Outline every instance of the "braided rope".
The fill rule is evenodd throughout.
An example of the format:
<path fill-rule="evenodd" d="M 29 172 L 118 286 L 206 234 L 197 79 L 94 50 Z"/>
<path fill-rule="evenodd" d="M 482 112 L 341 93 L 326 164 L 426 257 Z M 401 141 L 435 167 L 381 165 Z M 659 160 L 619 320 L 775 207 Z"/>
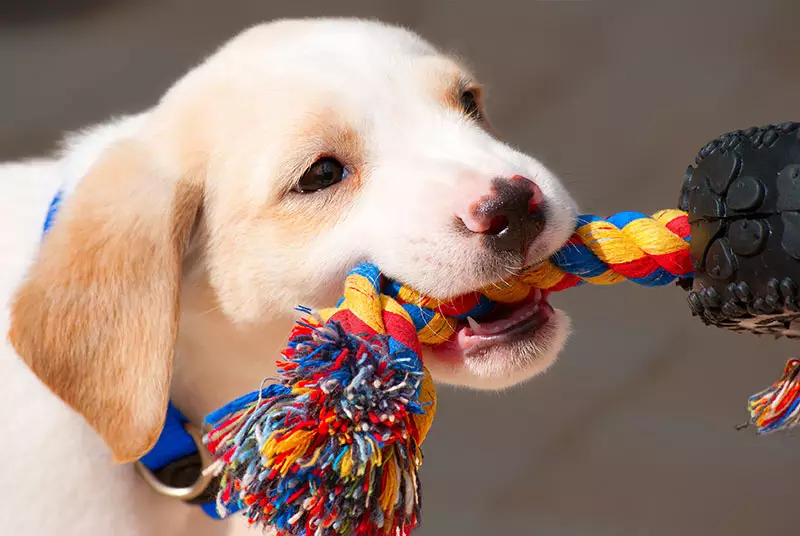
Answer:
<path fill-rule="evenodd" d="M 638 212 L 622 212 L 604 220 L 596 216 L 586 215 L 579 217 L 575 233 L 568 243 L 548 261 L 525 272 L 520 279 L 529 286 L 546 290 L 563 290 L 584 282 L 602 285 L 615 284 L 627 280 L 646 286 L 661 286 L 691 274 L 692 268 L 689 253 L 690 228 L 687 213 L 677 210 L 662 210 L 649 217 Z"/>
<path fill-rule="evenodd" d="M 500 304 L 518 302 L 528 297 L 532 290 L 557 291 L 584 283 L 613 284 L 627 279 L 646 286 L 659 286 L 692 273 L 688 253 L 689 227 L 685 212 L 663 210 L 650 217 L 637 213 L 621 213 L 606 219 L 582 215 L 570 242 L 548 261 L 528 269 L 513 280 L 446 301 L 426 297 L 394 281 L 387 280 L 373 264 L 360 264 L 347 276 L 342 300 L 335 307 L 308 315 L 295 326 L 279 363 L 280 381 L 231 403 L 206 418 L 211 430 L 205 437 L 207 446 L 222 468 L 218 509 L 224 517 L 230 504 L 245 506 L 251 523 L 274 527 L 281 536 L 319 535 L 324 536 L 408 536 L 419 521 L 420 487 L 417 473 L 422 459 L 420 447 L 430 427 L 437 407 L 433 381 L 422 363 L 422 345 L 436 345 L 451 338 L 459 321 L 469 316 L 479 320 Z"/>
<path fill-rule="evenodd" d="M 459 321 L 469 316 L 476 319 L 483 317 L 499 303 L 517 303 L 528 297 L 532 290 L 559 291 L 586 283 L 601 285 L 608 285 L 628 281 L 647 286 L 663 286 L 683 277 L 690 277 L 693 271 L 689 254 L 690 227 L 687 214 L 679 210 L 662 210 L 650 216 L 635 212 L 623 212 L 605 219 L 590 215 L 580 215 L 573 235 L 566 245 L 548 260 L 524 271 L 518 277 L 489 286 L 480 291 L 444 301 L 433 299 L 395 282 L 390 282 L 385 289 L 386 294 L 397 300 L 414 323 L 420 340 L 423 344 L 436 345 L 448 340 L 455 332 Z"/>

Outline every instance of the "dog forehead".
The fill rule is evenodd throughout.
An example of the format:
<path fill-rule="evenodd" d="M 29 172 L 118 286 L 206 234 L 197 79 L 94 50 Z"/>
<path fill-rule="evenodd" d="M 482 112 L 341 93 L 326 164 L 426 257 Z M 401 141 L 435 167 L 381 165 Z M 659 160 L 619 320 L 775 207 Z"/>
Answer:
<path fill-rule="evenodd" d="M 246 161 L 279 162 L 300 151 L 297 146 L 326 149 L 323 144 L 311 145 L 310 140 L 341 137 L 341 131 L 350 130 L 365 140 L 364 147 L 375 152 L 384 146 L 394 149 L 441 116 L 435 111 L 446 102 L 464 71 L 456 61 L 438 53 L 436 49 L 415 34 L 401 28 L 371 22 L 331 20 L 327 21 L 286 21 L 254 27 L 235 38 L 174 86 L 163 99 L 153 122 L 162 125 L 183 125 L 178 135 L 188 154 L 196 154 L 199 147 L 205 147 L 207 153 L 222 156 L 211 159 L 227 162 L 236 161 L 231 155 L 244 155 Z"/>
<path fill-rule="evenodd" d="M 252 27 L 232 39 L 224 48 L 241 53 L 263 54 L 269 51 L 289 53 L 294 52 L 313 52 L 327 56 L 353 55 L 358 53 L 383 55 L 390 54 L 429 55 L 438 53 L 434 47 L 415 33 L 404 28 L 373 21 L 353 19 L 335 19 L 291 20 L 277 21 Z"/>
<path fill-rule="evenodd" d="M 174 110 L 187 109 L 205 115 L 229 116 L 242 108 L 243 103 L 274 115 L 277 107 L 288 107 L 290 112 L 304 109 L 334 106 L 364 112 L 383 107 L 388 103 L 409 101 L 430 104 L 432 95 L 438 101 L 443 88 L 452 87 L 463 71 L 456 61 L 439 53 L 433 46 L 411 31 L 382 23 L 349 19 L 277 21 L 253 27 L 235 37 L 174 85 L 161 101 Z"/>
<path fill-rule="evenodd" d="M 253 83 L 291 79 L 297 82 L 303 80 L 325 86 L 346 83 L 357 90 L 359 83 L 378 87 L 383 83 L 399 87 L 398 80 L 406 80 L 412 84 L 417 74 L 429 74 L 438 70 L 452 71 L 455 64 L 439 53 L 436 48 L 416 34 L 403 28 L 370 21 L 346 19 L 323 19 L 319 20 L 293 20 L 279 21 L 257 26 L 245 31 L 230 41 L 208 60 L 207 65 L 214 78 Z"/>

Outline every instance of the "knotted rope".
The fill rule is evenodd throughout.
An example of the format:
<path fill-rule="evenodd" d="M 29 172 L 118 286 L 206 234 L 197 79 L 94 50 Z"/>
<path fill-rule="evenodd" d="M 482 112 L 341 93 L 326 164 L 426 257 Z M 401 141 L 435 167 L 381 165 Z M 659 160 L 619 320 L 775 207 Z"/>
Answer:
<path fill-rule="evenodd" d="M 436 407 L 436 395 L 430 375 L 422 364 L 420 343 L 413 320 L 396 300 L 380 292 L 385 282 L 375 265 L 363 264 L 356 267 L 346 279 L 344 297 L 337 308 L 322 310 L 316 315 L 304 308 L 308 316 L 295 326 L 279 364 L 282 380 L 208 416 L 207 423 L 214 428 L 204 439 L 213 457 L 224 462 L 218 506 L 224 516 L 231 501 L 246 508 L 250 522 L 275 528 L 285 535 L 408 535 L 418 522 L 420 503 L 418 470 L 422 459 L 420 446 L 430 427 Z"/>
<path fill-rule="evenodd" d="M 274 527 L 280 535 L 331 536 L 408 535 L 418 523 L 420 506 L 418 470 L 422 459 L 420 446 L 430 428 L 436 408 L 435 388 L 421 360 L 422 346 L 448 341 L 461 321 L 470 316 L 480 321 L 498 305 L 521 302 L 535 289 L 558 291 L 584 283 L 613 284 L 627 279 L 642 285 L 659 286 L 692 274 L 689 256 L 689 226 L 685 212 L 667 209 L 650 217 L 637 213 L 621 213 L 605 220 L 594 216 L 580 216 L 573 238 L 548 261 L 527 269 L 518 276 L 476 292 L 448 300 L 433 299 L 382 276 L 376 265 L 359 264 L 346 279 L 343 298 L 336 307 L 316 313 L 301 308 L 306 315 L 294 328 L 279 365 L 279 381 L 239 399 L 208 416 L 205 423 L 212 429 L 204 439 L 220 467 L 221 487 L 217 507 L 224 516 L 229 506 L 244 506 L 251 523 Z"/>

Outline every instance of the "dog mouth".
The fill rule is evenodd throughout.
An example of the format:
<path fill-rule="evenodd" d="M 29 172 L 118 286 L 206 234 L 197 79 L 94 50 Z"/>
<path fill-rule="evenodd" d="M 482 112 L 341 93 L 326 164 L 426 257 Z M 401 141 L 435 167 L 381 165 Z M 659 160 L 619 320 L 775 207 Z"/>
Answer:
<path fill-rule="evenodd" d="M 555 311 L 548 301 L 549 292 L 533 289 L 525 300 L 512 304 L 499 304 L 479 321 L 470 317 L 460 320 L 454 335 L 450 340 L 433 348 L 434 353 L 441 357 L 468 359 L 485 354 L 491 349 L 501 347 L 509 347 L 525 342 L 537 343 L 543 333 L 553 320 Z"/>

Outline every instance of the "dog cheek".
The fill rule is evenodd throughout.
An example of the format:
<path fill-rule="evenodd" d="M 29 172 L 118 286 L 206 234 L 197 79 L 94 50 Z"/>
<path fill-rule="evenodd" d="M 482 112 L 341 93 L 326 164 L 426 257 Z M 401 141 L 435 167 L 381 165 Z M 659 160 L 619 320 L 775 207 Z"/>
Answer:
<path fill-rule="evenodd" d="M 207 285 L 221 311 L 232 321 L 239 324 L 258 322 L 292 308 L 296 303 L 289 305 L 294 289 L 301 286 L 296 270 L 293 266 L 303 255 L 302 247 L 292 243 L 269 222 L 239 221 L 218 225 L 207 245 L 204 260 L 208 281 L 196 280 L 190 282 L 196 286 Z"/>

